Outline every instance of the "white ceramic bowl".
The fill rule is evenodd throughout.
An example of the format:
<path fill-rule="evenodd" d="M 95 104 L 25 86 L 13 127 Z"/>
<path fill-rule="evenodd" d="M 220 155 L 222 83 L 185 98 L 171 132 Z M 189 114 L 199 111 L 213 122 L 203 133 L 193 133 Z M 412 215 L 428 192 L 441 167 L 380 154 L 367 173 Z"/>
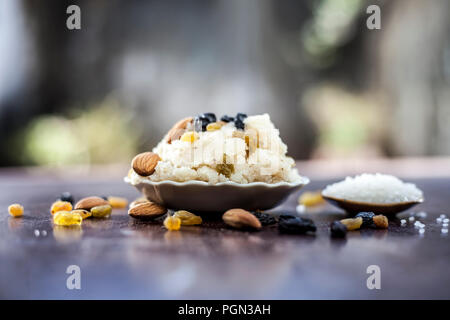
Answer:
<path fill-rule="evenodd" d="M 274 207 L 280 204 L 292 193 L 298 190 L 310 182 L 306 176 L 294 183 L 281 182 L 273 184 L 260 182 L 256 182 L 245 184 L 240 184 L 233 182 L 224 182 L 211 185 L 206 182 L 200 181 L 177 182 L 171 181 L 152 182 L 146 179 L 141 179 L 137 181 L 124 177 L 125 182 L 130 184 L 137 188 L 141 193 L 151 201 L 161 204 L 171 209 L 181 209 L 199 212 L 223 212 L 232 208 L 240 208 L 248 210 L 266 210 Z"/>

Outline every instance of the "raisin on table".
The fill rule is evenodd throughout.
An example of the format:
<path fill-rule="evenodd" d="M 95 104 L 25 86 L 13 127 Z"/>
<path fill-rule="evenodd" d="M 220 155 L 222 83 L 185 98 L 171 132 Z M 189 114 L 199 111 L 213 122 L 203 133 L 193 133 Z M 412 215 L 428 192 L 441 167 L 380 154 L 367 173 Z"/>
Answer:
<path fill-rule="evenodd" d="M 347 227 L 339 221 L 334 221 L 331 225 L 330 227 L 331 235 L 334 238 L 343 238 L 346 236 L 347 232 Z"/>
<path fill-rule="evenodd" d="M 355 217 L 355 218 L 359 218 L 359 217 L 363 219 L 362 226 L 363 227 L 370 227 L 374 225 L 373 217 L 376 215 L 372 212 L 359 212 Z"/>
<path fill-rule="evenodd" d="M 263 226 L 271 225 L 276 223 L 276 221 L 275 217 L 269 214 L 264 213 L 260 212 L 254 212 L 256 213 L 252 213 L 256 216 Z"/>
<path fill-rule="evenodd" d="M 280 233 L 291 234 L 304 234 L 310 231 L 315 232 L 316 231 L 316 227 L 314 223 L 311 219 L 297 217 L 293 217 L 295 218 L 282 219 L 279 221 L 278 228 Z"/>
<path fill-rule="evenodd" d="M 353 218 L 343 219 L 339 221 L 346 226 L 348 231 L 358 230 L 362 226 L 363 220 L 361 217 L 356 217 L 358 218 Z"/>
<path fill-rule="evenodd" d="M 278 216 L 278 219 L 279 221 L 287 219 L 293 219 L 297 217 L 293 215 L 284 214 L 282 214 Z"/>

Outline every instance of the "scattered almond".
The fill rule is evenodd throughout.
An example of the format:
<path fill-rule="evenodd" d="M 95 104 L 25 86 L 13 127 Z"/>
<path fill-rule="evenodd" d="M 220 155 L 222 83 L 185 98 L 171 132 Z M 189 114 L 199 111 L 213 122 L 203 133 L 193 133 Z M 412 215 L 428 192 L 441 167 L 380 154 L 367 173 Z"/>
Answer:
<path fill-rule="evenodd" d="M 173 141 L 180 139 L 180 138 L 186 129 L 188 124 L 192 122 L 194 118 L 190 117 L 187 117 L 177 122 L 169 131 L 167 135 L 167 141 L 169 144 Z"/>
<path fill-rule="evenodd" d="M 382 215 L 377 215 L 373 217 L 373 221 L 376 227 L 379 228 L 385 229 L 388 228 L 388 218 L 386 216 Z"/>
<path fill-rule="evenodd" d="M 82 199 L 77 202 L 74 208 L 74 209 L 78 209 L 89 210 L 94 207 L 103 205 L 107 205 L 109 204 L 108 201 L 107 201 L 102 198 L 94 196 L 90 197 L 87 197 Z"/>
<path fill-rule="evenodd" d="M 143 203 L 147 203 L 150 201 L 148 200 L 144 197 L 141 197 L 134 200 L 134 201 L 129 204 L 129 208 L 132 208 L 139 204 Z"/>
<path fill-rule="evenodd" d="M 147 202 L 141 203 L 136 205 L 132 207 L 128 210 L 128 213 L 131 217 L 139 219 L 151 219 L 156 218 L 163 215 L 167 212 L 166 208 L 158 204 L 149 201 Z"/>
<path fill-rule="evenodd" d="M 223 214 L 222 218 L 224 222 L 228 225 L 232 227 L 242 229 L 240 228 L 244 228 L 261 229 L 261 223 L 254 215 L 247 211 L 242 209 L 230 209 Z"/>
<path fill-rule="evenodd" d="M 143 176 L 147 176 L 151 175 L 154 171 L 160 158 L 158 155 L 152 152 L 145 152 L 140 154 L 136 155 L 132 161 L 132 167 L 135 172 L 139 175 Z"/>

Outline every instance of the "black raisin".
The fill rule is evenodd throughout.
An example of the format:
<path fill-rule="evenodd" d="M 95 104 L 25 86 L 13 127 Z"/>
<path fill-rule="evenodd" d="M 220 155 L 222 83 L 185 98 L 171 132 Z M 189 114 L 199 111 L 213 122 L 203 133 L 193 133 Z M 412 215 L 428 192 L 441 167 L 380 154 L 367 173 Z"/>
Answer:
<path fill-rule="evenodd" d="M 256 216 L 263 226 L 275 224 L 276 222 L 276 221 L 275 217 L 269 214 L 258 212 L 254 212 L 256 213 L 252 213 Z"/>
<path fill-rule="evenodd" d="M 277 218 L 280 220 L 288 219 L 292 219 L 296 218 L 296 216 L 284 214 L 281 215 Z"/>
<path fill-rule="evenodd" d="M 356 218 L 361 217 L 363 220 L 362 227 L 370 227 L 374 225 L 373 218 L 376 215 L 372 212 L 360 212 L 354 217 Z"/>
<path fill-rule="evenodd" d="M 247 119 L 247 115 L 242 113 L 237 113 L 236 118 L 236 120 L 238 120 L 242 122 L 243 122 L 246 117 Z"/>
<path fill-rule="evenodd" d="M 309 219 L 305 218 L 295 217 L 293 218 L 283 219 L 279 220 L 279 223 L 278 228 L 280 233 L 293 234 L 303 234 L 309 231 L 314 232 L 316 231 L 316 227 L 313 221 Z"/>
<path fill-rule="evenodd" d="M 234 117 L 230 117 L 230 116 L 225 115 L 223 116 L 222 116 L 220 120 L 227 123 L 230 122 L 234 122 Z"/>
<path fill-rule="evenodd" d="M 245 128 L 245 124 L 241 121 L 237 120 L 236 119 L 234 123 L 236 128 L 240 130 L 244 130 Z"/>
<path fill-rule="evenodd" d="M 216 115 L 213 113 L 204 113 L 200 115 L 200 118 L 204 118 L 208 120 L 211 124 L 211 122 L 216 122 Z"/>
<path fill-rule="evenodd" d="M 246 117 L 247 119 L 247 115 L 242 113 L 237 113 L 237 114 L 234 121 L 235 126 L 237 129 L 244 130 L 245 128 L 245 126 L 244 121 Z"/>
<path fill-rule="evenodd" d="M 71 203 L 72 204 L 74 203 L 74 199 L 70 192 L 63 192 L 60 196 L 60 200 L 62 201 L 66 201 Z"/>
<path fill-rule="evenodd" d="M 333 221 L 330 227 L 331 235 L 334 238 L 343 238 L 346 236 L 347 232 L 347 227 L 339 221 Z"/>
<path fill-rule="evenodd" d="M 207 125 L 213 122 L 216 122 L 216 117 L 214 113 L 204 113 L 194 118 L 194 126 L 196 131 L 200 131 L 200 129 L 201 127 L 201 131 L 206 131 L 206 129 Z"/>

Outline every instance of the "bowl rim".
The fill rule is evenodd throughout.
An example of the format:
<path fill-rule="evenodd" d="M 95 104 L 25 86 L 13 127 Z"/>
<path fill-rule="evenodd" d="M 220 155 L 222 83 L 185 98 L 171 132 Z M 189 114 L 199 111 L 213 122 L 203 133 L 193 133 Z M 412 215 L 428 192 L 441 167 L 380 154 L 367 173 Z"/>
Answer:
<path fill-rule="evenodd" d="M 415 204 L 419 204 L 424 202 L 424 198 L 423 197 L 417 200 L 399 202 L 383 203 L 367 202 L 348 199 L 338 198 L 330 196 L 324 195 L 322 190 L 322 196 L 324 199 L 339 202 L 345 202 L 357 205 L 371 206 L 376 207 L 386 207 L 404 205 Z"/>
<path fill-rule="evenodd" d="M 135 186 L 142 183 L 145 184 L 157 186 L 161 185 L 166 184 L 177 186 L 184 186 L 193 185 L 213 187 L 227 186 L 231 186 L 245 188 L 261 186 L 273 188 L 286 186 L 291 187 L 305 186 L 305 185 L 309 184 L 310 180 L 307 176 L 300 176 L 300 180 L 293 182 L 283 182 L 285 181 L 275 183 L 257 182 L 252 182 L 244 184 L 240 184 L 232 181 L 221 182 L 214 184 L 209 184 L 208 182 L 196 180 L 192 180 L 181 182 L 169 180 L 164 180 L 155 182 L 150 180 L 143 179 L 134 185 L 129 177 L 124 177 L 124 181 L 129 184 Z"/>

